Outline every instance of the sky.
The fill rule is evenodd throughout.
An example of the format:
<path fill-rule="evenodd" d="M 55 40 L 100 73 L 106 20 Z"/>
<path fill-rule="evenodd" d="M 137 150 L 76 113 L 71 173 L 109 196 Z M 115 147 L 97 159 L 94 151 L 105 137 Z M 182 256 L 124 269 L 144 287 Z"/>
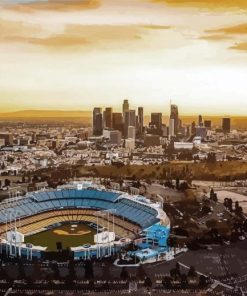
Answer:
<path fill-rule="evenodd" d="M 131 107 L 144 106 L 146 113 L 153 111 L 168 113 L 170 101 L 179 106 L 179 110 L 181 114 L 236 115 L 246 115 L 247 101 L 247 0 L 83 0 L 0 0 L 0 111 L 4 112 L 27 109 L 89 110 L 96 106 L 113 106 L 116 111 L 120 110 L 123 99 L 129 99 Z"/>

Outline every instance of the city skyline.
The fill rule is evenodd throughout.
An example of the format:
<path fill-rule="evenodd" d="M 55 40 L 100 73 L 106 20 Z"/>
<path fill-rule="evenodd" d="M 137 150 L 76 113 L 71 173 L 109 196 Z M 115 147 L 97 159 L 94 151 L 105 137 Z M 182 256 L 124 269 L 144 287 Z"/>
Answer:
<path fill-rule="evenodd" d="M 93 106 L 109 105 L 115 109 L 125 97 L 134 102 L 133 107 L 143 106 L 146 113 L 157 112 L 162 108 L 163 113 L 168 109 L 170 100 L 181 107 L 181 113 L 188 115 L 201 113 L 211 115 L 244 115 L 247 106 L 246 95 L 246 49 L 247 36 L 246 15 L 247 5 L 242 1 L 219 1 L 217 5 L 211 1 L 202 1 L 198 4 L 190 1 L 155 1 L 141 0 L 123 1 L 119 0 L 85 1 L 13 1 L 5 0 L 1 2 L 0 29 L 0 62 L 1 66 L 0 87 L 0 107 L 2 112 L 30 109 L 68 110 L 91 110 Z"/>

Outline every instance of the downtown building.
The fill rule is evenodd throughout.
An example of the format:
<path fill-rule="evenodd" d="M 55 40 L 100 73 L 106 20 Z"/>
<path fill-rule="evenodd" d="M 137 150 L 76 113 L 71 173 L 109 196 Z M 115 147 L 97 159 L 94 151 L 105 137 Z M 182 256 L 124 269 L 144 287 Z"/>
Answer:
<path fill-rule="evenodd" d="M 99 107 L 95 107 L 93 111 L 93 135 L 96 136 L 101 136 L 103 132 L 103 118 L 102 109 Z"/>

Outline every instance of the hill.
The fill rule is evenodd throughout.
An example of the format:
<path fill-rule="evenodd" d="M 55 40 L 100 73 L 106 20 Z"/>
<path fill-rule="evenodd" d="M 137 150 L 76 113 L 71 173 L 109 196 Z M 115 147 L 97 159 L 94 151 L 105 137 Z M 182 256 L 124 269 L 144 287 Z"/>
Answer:
<path fill-rule="evenodd" d="M 76 117 L 91 117 L 91 111 L 73 111 L 53 110 L 20 110 L 22 111 L 10 112 L 0 113 L 0 118 L 47 118 L 56 118 L 67 117 L 71 118 Z"/>

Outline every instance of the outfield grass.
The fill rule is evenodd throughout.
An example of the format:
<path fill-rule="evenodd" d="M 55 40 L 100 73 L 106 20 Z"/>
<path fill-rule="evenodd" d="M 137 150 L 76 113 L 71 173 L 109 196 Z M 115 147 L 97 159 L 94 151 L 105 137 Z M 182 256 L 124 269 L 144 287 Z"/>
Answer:
<path fill-rule="evenodd" d="M 61 241 L 63 249 L 65 249 L 68 247 L 76 247 L 81 246 L 84 244 L 94 244 L 94 234 L 97 232 L 86 224 L 79 224 L 73 231 L 71 225 L 72 224 L 65 224 L 61 226 L 51 229 L 32 235 L 25 237 L 25 243 L 30 243 L 37 246 L 47 247 L 47 251 L 57 251 L 56 243 Z M 57 231 L 64 234 L 60 235 L 55 232 Z M 86 234 L 76 235 L 83 232 Z"/>

